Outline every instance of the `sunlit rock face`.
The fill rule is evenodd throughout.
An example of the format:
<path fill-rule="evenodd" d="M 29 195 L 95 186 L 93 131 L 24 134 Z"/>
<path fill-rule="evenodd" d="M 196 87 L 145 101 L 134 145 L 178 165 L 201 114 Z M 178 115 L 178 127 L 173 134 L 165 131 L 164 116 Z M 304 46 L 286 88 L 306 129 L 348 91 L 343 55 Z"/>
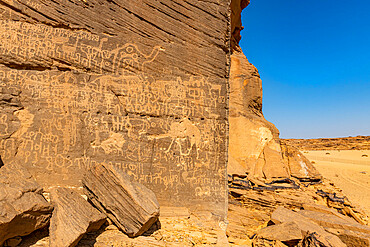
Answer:
<path fill-rule="evenodd" d="M 4 163 L 18 162 L 27 167 L 40 184 L 46 188 L 57 185 L 79 187 L 85 169 L 102 163 L 109 163 L 122 168 L 137 181 L 153 190 L 162 206 L 185 206 L 196 211 L 211 211 L 216 218 L 225 219 L 227 200 L 226 177 L 228 114 L 228 84 L 230 61 L 231 14 L 230 1 L 192 1 L 174 0 L 154 1 L 150 0 L 136 1 L 121 0 L 111 1 L 88 0 L 56 1 L 9 0 L 0 5 L 0 154 Z"/>
<path fill-rule="evenodd" d="M 230 98 L 229 105 L 230 109 L 229 116 L 229 150 L 228 173 L 233 174 L 243 174 L 248 173 L 249 176 L 263 180 L 268 180 L 276 178 L 288 178 L 292 176 L 299 178 L 318 178 L 320 175 L 306 158 L 296 150 L 286 145 L 282 145 L 279 136 L 279 131 L 275 126 L 264 118 L 262 111 L 262 83 L 257 69 L 249 62 L 238 44 L 242 28 L 240 16 L 233 17 L 232 35 L 232 50 L 230 72 Z M 242 9 L 248 5 L 250 1 L 239 1 L 237 6 Z M 235 12 L 236 15 L 241 12 Z"/>

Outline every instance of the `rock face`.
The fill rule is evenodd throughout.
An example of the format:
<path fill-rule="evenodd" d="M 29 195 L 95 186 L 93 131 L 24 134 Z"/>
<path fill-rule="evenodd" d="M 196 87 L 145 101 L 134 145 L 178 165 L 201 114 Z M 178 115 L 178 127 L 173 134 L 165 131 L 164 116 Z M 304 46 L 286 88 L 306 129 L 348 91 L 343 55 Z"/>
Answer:
<path fill-rule="evenodd" d="M 42 186 L 80 186 L 81 177 L 86 168 L 106 163 L 122 168 L 133 178 L 152 189 L 163 206 L 184 206 L 194 210 L 211 211 L 218 221 L 226 217 L 227 193 L 226 187 L 228 83 L 230 59 L 230 38 L 231 34 L 230 1 L 165 0 L 161 1 L 98 0 L 46 1 L 13 0 L 0 2 L 0 154 L 4 161 L 18 160 L 27 166 Z"/>
<path fill-rule="evenodd" d="M 36 230 L 44 227 L 48 225 L 53 208 L 45 199 L 41 194 L 42 189 L 27 171 L 17 164 L 7 164 L 0 168 L 0 246 L 6 240 L 14 237 L 27 235 Z"/>
<path fill-rule="evenodd" d="M 50 233 L 50 246 L 67 247 L 71 247 L 76 246 L 85 233 L 98 230 L 106 220 L 106 216 L 100 212 L 91 205 L 77 193 L 71 189 L 63 188 L 53 188 L 51 191 L 51 200 L 55 207 L 50 222 L 49 235 Z"/>
<path fill-rule="evenodd" d="M 93 167 L 86 172 L 86 175 L 83 180 L 84 188 L 89 199 L 100 211 L 105 213 L 115 224 L 118 228 L 127 234 L 128 236 L 133 237 L 140 235 L 151 227 L 157 220 L 159 216 L 159 205 L 155 195 L 153 192 L 144 186 L 134 181 L 121 169 L 115 166 L 104 164 Z"/>

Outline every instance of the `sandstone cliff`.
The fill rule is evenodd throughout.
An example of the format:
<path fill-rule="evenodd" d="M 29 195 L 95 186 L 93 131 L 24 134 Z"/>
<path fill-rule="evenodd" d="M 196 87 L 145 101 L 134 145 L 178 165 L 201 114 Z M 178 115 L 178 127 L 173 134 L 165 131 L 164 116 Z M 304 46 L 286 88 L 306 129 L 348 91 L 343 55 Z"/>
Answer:
<path fill-rule="evenodd" d="M 227 160 L 227 132 L 228 84 L 230 57 L 230 1 L 192 1 L 174 0 L 156 1 L 148 0 L 138 1 L 118 0 L 112 1 L 90 0 L 33 1 L 25 0 L 9 0 L 0 2 L 0 155 L 5 163 L 18 162 L 25 165 L 45 189 L 54 186 L 64 186 L 81 187 L 81 179 L 86 168 L 102 164 L 109 164 L 122 168 L 137 181 L 147 186 L 154 191 L 161 205 L 171 207 L 185 206 L 197 211 L 212 211 L 217 219 L 222 220 L 226 217 L 227 193 L 226 164 Z"/>

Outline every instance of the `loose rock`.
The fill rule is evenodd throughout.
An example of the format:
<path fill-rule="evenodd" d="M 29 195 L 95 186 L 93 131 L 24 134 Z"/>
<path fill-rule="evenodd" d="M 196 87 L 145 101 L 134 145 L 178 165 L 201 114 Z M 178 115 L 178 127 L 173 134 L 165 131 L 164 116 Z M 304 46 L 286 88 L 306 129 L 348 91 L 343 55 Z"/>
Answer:
<path fill-rule="evenodd" d="M 50 246 L 67 247 L 71 247 L 76 246 L 85 233 L 98 230 L 106 220 L 106 216 L 100 212 L 91 205 L 76 192 L 71 189 L 63 188 L 53 188 L 51 191 L 51 199 L 55 207 L 50 223 Z"/>
<path fill-rule="evenodd" d="M 119 168 L 112 165 L 102 164 L 88 170 L 83 180 L 84 188 L 89 199 L 100 211 L 106 213 L 118 228 L 131 237 L 137 236 L 148 230 L 153 223 L 157 221 L 159 214 L 159 204 L 154 193 L 144 186 L 134 181 L 124 172 Z"/>
<path fill-rule="evenodd" d="M 277 225 L 272 225 L 262 229 L 257 232 L 257 234 L 261 237 L 265 239 L 274 240 L 278 240 L 284 243 L 285 242 L 294 242 L 298 243 L 303 237 L 302 231 L 300 229 L 298 225 L 294 222 L 288 222 Z"/>
<path fill-rule="evenodd" d="M 25 236 L 36 230 L 44 227 L 48 225 L 53 207 L 45 199 L 41 194 L 42 188 L 37 184 L 29 173 L 24 168 L 17 164 L 8 164 L 0 167 L 0 245 L 2 245 L 5 240 L 19 236 Z"/>
<path fill-rule="evenodd" d="M 292 222 L 296 223 L 296 224 L 301 231 L 308 233 L 316 233 L 315 238 L 326 246 L 333 246 L 337 247 L 346 246 L 338 237 L 325 231 L 324 228 L 313 222 L 308 218 L 298 213 L 289 210 L 282 207 L 278 207 L 271 216 L 271 221 L 276 224 Z"/>

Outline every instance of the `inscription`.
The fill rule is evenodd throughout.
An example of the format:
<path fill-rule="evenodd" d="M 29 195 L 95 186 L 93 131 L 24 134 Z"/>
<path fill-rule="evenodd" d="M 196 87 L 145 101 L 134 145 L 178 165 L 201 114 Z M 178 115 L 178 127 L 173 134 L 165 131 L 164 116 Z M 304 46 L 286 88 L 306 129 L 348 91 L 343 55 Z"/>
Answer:
<path fill-rule="evenodd" d="M 0 154 L 5 159 L 13 158 L 14 154 L 33 169 L 62 175 L 67 178 L 71 173 L 81 177 L 82 170 L 100 163 L 109 163 L 123 168 L 138 181 L 143 183 L 154 189 L 160 197 L 164 192 L 179 196 L 185 188 L 197 198 L 204 200 L 225 196 L 225 158 L 222 154 L 226 152 L 225 138 L 227 130 L 227 123 L 219 110 L 226 106 L 226 85 L 215 84 L 211 79 L 201 76 L 190 76 L 186 78 L 174 75 L 163 75 L 167 79 L 155 78 L 146 72 L 146 65 L 154 62 L 161 52 L 161 46 L 155 46 L 148 52 L 142 52 L 137 44 L 128 43 L 117 47 L 111 47 L 109 37 L 95 35 L 81 31 L 74 32 L 45 26 L 7 21 L 0 21 L 0 56 L 34 61 L 63 61 L 75 69 L 71 71 L 45 70 L 46 71 L 14 70 L 4 67 L 0 69 L 0 86 L 9 89 L 20 90 L 27 100 L 24 109 L 13 112 L 21 127 L 7 139 L 0 139 Z M 7 117 L 0 116 L 0 136 L 9 134 Z M 81 71 L 83 67 L 91 72 Z"/>

